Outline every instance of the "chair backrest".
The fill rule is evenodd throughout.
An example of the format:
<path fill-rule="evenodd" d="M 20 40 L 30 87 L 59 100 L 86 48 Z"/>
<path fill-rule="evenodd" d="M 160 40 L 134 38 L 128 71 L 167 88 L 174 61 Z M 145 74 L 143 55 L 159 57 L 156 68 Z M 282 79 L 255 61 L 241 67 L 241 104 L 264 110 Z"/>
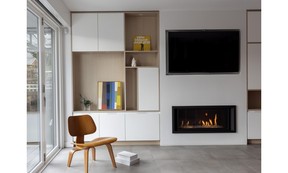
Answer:
<path fill-rule="evenodd" d="M 68 129 L 71 136 L 75 136 L 79 137 L 82 136 L 96 132 L 96 126 L 91 116 L 89 115 L 81 115 L 77 116 L 72 116 L 68 117 Z"/>

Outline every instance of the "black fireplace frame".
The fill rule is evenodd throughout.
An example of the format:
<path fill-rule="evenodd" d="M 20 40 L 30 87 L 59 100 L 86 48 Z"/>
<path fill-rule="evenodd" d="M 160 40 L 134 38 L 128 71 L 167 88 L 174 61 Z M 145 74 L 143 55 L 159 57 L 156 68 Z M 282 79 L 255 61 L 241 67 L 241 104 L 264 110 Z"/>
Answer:
<path fill-rule="evenodd" d="M 236 106 L 234 105 L 214 105 L 212 106 L 208 105 L 206 106 L 172 106 L 172 133 L 235 133 L 236 131 Z M 230 113 L 229 111 L 230 116 L 226 118 L 230 121 L 229 125 L 224 128 L 202 128 L 198 128 L 188 129 L 178 128 L 176 118 L 176 109 L 188 109 L 186 108 L 207 109 L 229 109 Z"/>

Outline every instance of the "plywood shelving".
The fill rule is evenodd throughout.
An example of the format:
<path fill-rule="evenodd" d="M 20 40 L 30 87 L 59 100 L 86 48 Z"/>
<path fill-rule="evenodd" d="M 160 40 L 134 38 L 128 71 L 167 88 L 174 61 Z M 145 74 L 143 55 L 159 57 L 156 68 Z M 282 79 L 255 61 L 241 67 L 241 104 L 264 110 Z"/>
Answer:
<path fill-rule="evenodd" d="M 138 105 L 140 101 L 138 95 L 139 91 L 138 80 L 138 72 L 139 68 L 159 68 L 159 16 L 158 12 L 118 12 L 112 15 L 109 13 L 99 13 L 98 15 L 89 13 L 72 13 L 72 46 L 74 43 L 77 47 L 80 44 L 79 48 L 75 48 L 72 53 L 73 57 L 73 111 L 81 111 L 82 107 L 80 101 L 80 94 L 94 102 L 91 108 L 91 111 L 97 111 L 98 98 L 97 91 L 97 81 L 119 81 L 123 82 L 123 103 L 123 111 L 138 111 Z M 93 20 L 93 16 L 98 16 L 98 23 L 97 20 L 93 22 L 94 29 L 90 27 L 89 31 L 93 36 L 95 35 L 97 42 L 104 44 L 106 43 L 101 35 L 105 36 L 104 32 L 115 33 L 112 31 L 122 26 L 124 31 L 117 32 L 117 48 L 112 48 L 108 51 L 103 51 L 100 46 L 95 45 L 93 49 L 86 50 L 85 42 L 85 38 L 92 39 L 81 32 L 81 28 L 89 28 L 89 20 Z M 151 37 L 151 51 L 133 51 L 133 36 L 148 35 Z M 109 21 L 117 21 L 117 27 L 111 27 L 113 24 L 102 23 L 105 18 L 109 18 Z M 131 63 L 133 56 L 136 59 L 137 67 L 131 67 Z M 119 44 L 123 43 L 123 50 L 119 50 Z M 81 38 L 81 45 L 75 38 Z M 76 24 L 82 21 L 85 26 Z M 119 39 L 120 38 L 119 34 L 123 34 L 123 40 Z M 159 111 L 159 109 L 152 108 L 151 111 Z M 100 27 L 102 32 L 100 32 L 96 29 Z M 101 16 L 102 22 L 99 22 Z M 105 29 L 106 25 L 110 27 Z M 159 78 L 159 72 L 156 77 Z M 120 19 L 122 15 L 124 19 Z M 159 101 L 159 96 L 156 97 Z M 78 35 L 73 35 L 74 33 Z"/>

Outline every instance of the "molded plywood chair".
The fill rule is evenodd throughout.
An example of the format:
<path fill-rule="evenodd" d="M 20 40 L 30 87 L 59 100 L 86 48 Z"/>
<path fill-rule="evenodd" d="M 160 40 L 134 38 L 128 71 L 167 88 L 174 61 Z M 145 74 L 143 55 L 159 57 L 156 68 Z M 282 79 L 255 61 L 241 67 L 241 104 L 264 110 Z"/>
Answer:
<path fill-rule="evenodd" d="M 79 116 L 70 116 L 68 119 L 68 128 L 70 135 L 74 137 L 76 136 L 76 140 L 77 141 L 73 142 L 74 147 L 73 148 L 69 153 L 68 159 L 67 166 L 70 167 L 73 156 L 75 152 L 82 150 L 84 150 L 84 165 L 85 173 L 88 173 L 89 148 L 90 149 L 92 150 L 92 159 L 96 161 L 95 152 L 95 147 L 103 145 L 106 145 L 109 152 L 113 167 L 115 168 L 117 167 L 116 165 L 112 147 L 111 144 L 112 143 L 118 140 L 114 137 L 100 137 L 88 142 L 84 142 L 84 136 L 96 132 L 96 126 L 91 116 L 89 115 L 81 115 Z"/>

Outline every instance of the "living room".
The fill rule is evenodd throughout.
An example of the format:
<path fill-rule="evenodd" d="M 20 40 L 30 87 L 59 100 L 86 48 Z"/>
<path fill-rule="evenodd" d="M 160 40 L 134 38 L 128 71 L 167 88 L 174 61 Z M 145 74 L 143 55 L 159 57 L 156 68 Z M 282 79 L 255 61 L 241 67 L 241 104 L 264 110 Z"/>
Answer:
<path fill-rule="evenodd" d="M 263 75 L 267 74 L 261 70 L 263 50 L 261 38 L 262 28 L 251 36 L 260 35 L 260 40 L 249 40 L 249 24 L 261 23 L 260 19 L 250 22 L 249 14 L 262 13 L 260 0 L 233 2 L 229 0 L 213 2 L 203 1 L 177 3 L 170 1 L 166 3 L 139 2 L 135 4 L 127 0 L 125 3 L 101 2 L 97 5 L 90 1 L 78 3 L 74 1 L 50 1 L 43 0 L 37 1 L 29 0 L 26 5 L 30 11 L 45 10 L 50 12 L 39 12 L 39 16 L 52 15 L 52 19 L 43 17 L 42 21 L 53 30 L 60 22 L 61 42 L 62 48 L 58 50 L 60 60 L 55 71 L 55 82 L 60 85 L 54 89 L 54 93 L 59 99 L 55 108 L 59 117 L 51 120 L 42 120 L 44 132 L 33 130 L 35 124 L 28 124 L 31 119 L 27 120 L 27 143 L 38 146 L 39 162 L 42 166 L 38 169 L 26 170 L 30 172 L 60 172 L 65 171 L 78 172 L 84 169 L 82 154 L 75 154 L 71 167 L 66 167 L 66 159 L 72 146 L 72 138 L 68 130 L 67 118 L 73 115 L 90 114 L 97 125 L 96 135 L 87 138 L 110 136 L 119 138 L 113 145 L 115 155 L 124 150 L 138 153 L 141 162 L 134 167 L 127 167 L 117 164 L 119 172 L 148 172 L 146 171 L 166 172 L 170 170 L 176 172 L 188 172 L 192 168 L 187 165 L 193 162 L 194 172 L 211 172 L 215 167 L 215 172 L 229 172 L 235 168 L 234 172 L 260 172 L 267 169 L 261 169 L 263 140 L 263 108 L 267 110 L 263 99 Z M 239 69 L 235 71 L 210 73 L 197 72 L 176 74 L 169 71 L 168 59 L 169 51 L 168 35 L 174 31 L 235 31 L 239 34 L 238 41 L 238 65 Z M 84 50 L 91 43 L 78 41 L 75 34 L 76 15 L 99 13 L 97 19 L 101 23 L 100 14 L 119 13 L 123 16 L 123 28 L 117 27 L 124 35 L 124 49 L 118 50 Z M 118 110 L 101 110 L 100 101 L 99 81 L 123 81 L 123 106 Z M 202 120 L 202 127 L 193 132 L 189 131 L 192 127 L 191 121 L 181 120 L 175 124 L 174 112 L 179 113 L 183 107 L 201 112 L 205 109 L 203 114 L 213 114 L 212 118 L 206 121 Z M 144 21 L 154 30 L 146 29 L 147 33 L 151 32 L 151 52 L 144 52 L 132 50 L 130 37 L 136 35 L 142 35 L 138 26 L 139 22 Z M 95 170 L 99 172 L 114 172 L 106 149 L 101 148 L 96 151 L 100 163 L 89 161 L 89 172 Z M 81 100 L 82 96 L 92 100 L 91 110 L 82 110 Z M 41 94 L 45 102 L 39 101 L 41 110 L 46 106 L 52 106 L 53 101 Z M 261 59 L 251 66 L 250 60 L 251 52 L 253 56 L 259 52 Z M 222 121 L 221 112 L 225 112 L 228 106 L 231 118 Z M 56 134 L 57 140 L 48 138 L 37 141 L 43 134 L 47 136 Z M 46 157 L 46 151 L 52 146 L 47 144 L 51 141 L 56 149 L 51 148 L 51 154 Z M 249 80 L 251 71 L 259 73 L 258 77 Z M 50 89 L 47 85 L 39 86 L 39 90 L 46 92 Z M 37 106 L 32 101 L 29 110 L 37 111 Z M 37 59 L 43 55 L 31 54 L 30 60 Z M 136 58 L 137 67 L 130 66 L 132 58 Z M 228 121 L 229 130 L 224 132 L 223 123 Z M 208 166 L 203 169 L 205 160 L 215 166 Z M 115 70 L 104 75 L 105 69 L 110 68 Z M 77 50 L 75 46 L 78 43 L 85 48 Z M 33 92 L 35 86 L 31 83 L 29 92 Z M 29 61 L 30 68 L 38 61 Z M 51 126 L 57 127 L 57 130 L 49 132 Z M 257 118 L 250 119 L 255 111 Z M 214 113 L 223 106 L 225 110 Z M 41 143 L 42 140 L 47 143 L 44 148 Z M 141 56 L 152 60 L 141 60 Z M 35 137 L 28 136 L 31 131 Z M 109 25 L 106 19 L 103 25 Z M 255 88 L 251 83 L 257 83 Z M 46 66 L 47 70 L 54 69 Z M 175 130 L 174 124 L 179 125 Z M 46 121 L 49 127 L 44 126 Z M 155 82 L 150 82 L 155 77 Z M 57 168 L 57 164 L 63 165 Z M 248 102 L 253 100 L 252 105 Z M 148 74 L 150 78 L 144 77 Z M 101 28 L 97 27 L 101 33 Z M 87 77 L 87 73 L 92 74 Z M 200 159 L 195 159 L 193 155 Z M 32 33 L 31 42 L 33 43 Z"/>

